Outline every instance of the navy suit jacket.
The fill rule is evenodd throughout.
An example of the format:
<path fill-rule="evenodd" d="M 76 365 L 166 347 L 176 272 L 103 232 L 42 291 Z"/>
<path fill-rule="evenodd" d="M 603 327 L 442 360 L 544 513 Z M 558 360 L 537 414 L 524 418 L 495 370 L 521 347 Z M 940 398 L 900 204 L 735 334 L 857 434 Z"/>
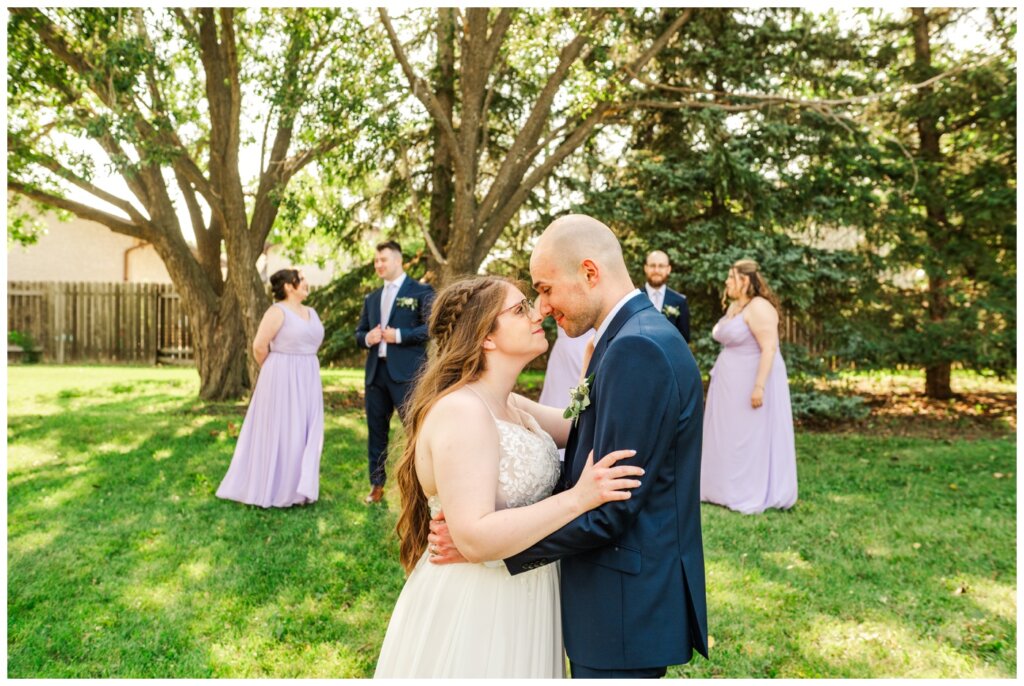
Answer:
<path fill-rule="evenodd" d="M 643 292 L 625 303 L 599 340 L 586 374 L 595 376 L 590 386 L 591 403 L 571 429 L 559 491 L 571 487 L 578 479 L 592 448 L 596 461 L 616 449 L 635 449 L 638 455 L 618 462 L 643 466 L 642 485 L 627 500 L 610 502 L 581 516 L 528 549 L 504 561 L 513 575 L 561 559 L 561 594 L 564 642 L 571 661 L 593 668 L 614 670 L 664 666 L 688 662 L 694 649 L 707 657 L 707 628 L 704 563 L 700 518 L 700 474 L 703 398 L 701 379 L 695 360 L 678 331 L 655 308 Z"/>
<path fill-rule="evenodd" d="M 387 371 L 392 380 L 398 383 L 405 383 L 411 381 L 426 357 L 426 345 L 428 338 L 428 324 L 434 293 L 432 286 L 418 282 L 407 275 L 395 298 L 388 321 L 383 324 L 400 330 L 401 344 L 387 344 Z M 367 349 L 366 334 L 380 323 L 382 286 L 368 295 L 364 300 L 359 323 L 355 333 L 357 345 Z M 378 346 L 368 349 L 365 367 L 365 382 L 369 386 L 378 365 Z M 398 305 L 401 298 L 411 298 L 415 300 L 415 306 L 411 308 Z"/>
<path fill-rule="evenodd" d="M 690 314 L 687 301 L 686 296 L 678 292 L 671 289 L 666 286 L 662 308 L 663 315 L 665 307 L 670 306 L 674 307 L 679 310 L 679 315 L 665 315 L 669 322 L 678 329 L 688 344 L 690 341 Z M 646 294 L 646 287 L 640 289 Z"/>

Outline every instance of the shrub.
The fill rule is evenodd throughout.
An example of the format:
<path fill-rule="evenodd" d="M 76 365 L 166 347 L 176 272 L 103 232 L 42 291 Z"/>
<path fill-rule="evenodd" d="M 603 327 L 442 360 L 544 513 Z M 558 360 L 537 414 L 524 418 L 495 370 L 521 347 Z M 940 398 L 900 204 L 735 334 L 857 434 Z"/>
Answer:
<path fill-rule="evenodd" d="M 870 414 L 870 409 L 865 403 L 864 399 L 858 396 L 844 396 L 819 391 L 812 389 L 793 389 L 791 393 L 791 406 L 794 420 L 806 423 L 819 424 L 829 424 L 863 420 Z"/>
<path fill-rule="evenodd" d="M 30 333 L 12 330 L 8 334 L 8 344 L 17 346 L 22 349 L 22 353 L 21 360 L 26 363 L 35 363 L 40 360 L 41 352 Z"/>

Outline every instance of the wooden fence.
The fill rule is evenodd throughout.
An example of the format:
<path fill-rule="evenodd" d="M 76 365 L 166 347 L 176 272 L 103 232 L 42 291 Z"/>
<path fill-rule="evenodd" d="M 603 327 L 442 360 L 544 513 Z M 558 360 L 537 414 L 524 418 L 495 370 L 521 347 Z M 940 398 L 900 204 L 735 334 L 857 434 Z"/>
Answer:
<path fill-rule="evenodd" d="M 43 361 L 62 363 L 85 362 L 192 363 L 192 347 L 188 319 L 172 286 L 166 284 L 36 282 L 7 282 L 8 331 L 17 331 L 31 337 Z"/>
<path fill-rule="evenodd" d="M 178 295 L 170 284 L 31 282 L 8 282 L 8 330 L 30 335 L 43 361 L 59 363 L 91 362 L 162 363 L 192 363 L 193 353 L 189 325 Z M 819 321 L 808 325 L 783 312 L 780 322 L 780 340 L 805 346 L 812 356 L 823 355 L 830 346 Z M 24 354 L 9 345 L 9 357 Z M 834 367 L 837 361 L 831 358 L 827 361 Z"/>

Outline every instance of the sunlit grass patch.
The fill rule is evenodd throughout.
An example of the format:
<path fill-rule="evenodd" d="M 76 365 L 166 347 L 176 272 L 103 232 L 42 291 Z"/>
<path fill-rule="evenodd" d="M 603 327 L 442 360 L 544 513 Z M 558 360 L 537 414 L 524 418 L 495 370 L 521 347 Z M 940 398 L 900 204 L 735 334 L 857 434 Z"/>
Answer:
<path fill-rule="evenodd" d="M 102 367 L 59 368 L 40 366 L 10 368 L 8 419 L 8 661 L 10 677 L 334 678 L 371 676 L 392 608 L 404 581 L 393 533 L 400 498 L 391 479 L 383 506 L 367 508 L 366 424 L 361 409 L 348 407 L 327 411 L 320 500 L 309 507 L 269 510 L 218 500 L 214 495 L 235 450 L 230 424 L 240 427 L 246 403 L 204 403 L 195 398 L 198 385 L 194 370 Z M 797 434 L 800 499 L 791 511 L 748 516 L 706 504 L 702 508 L 712 658 L 669 669 L 672 677 L 1012 677 L 1016 675 L 1016 448 L 1013 437 L 965 441 L 953 433 L 938 439 L 849 434 Z M 326 393 L 355 393 L 361 389 L 362 370 L 324 370 Z M 396 419 L 392 437 L 402 435 Z"/>

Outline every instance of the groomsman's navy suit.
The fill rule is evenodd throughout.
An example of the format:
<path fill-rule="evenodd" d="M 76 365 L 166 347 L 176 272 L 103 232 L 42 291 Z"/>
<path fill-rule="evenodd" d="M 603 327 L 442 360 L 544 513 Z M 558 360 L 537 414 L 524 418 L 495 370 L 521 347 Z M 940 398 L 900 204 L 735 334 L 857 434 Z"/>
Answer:
<path fill-rule="evenodd" d="M 690 314 L 687 301 L 686 296 L 669 288 L 666 286 L 662 305 L 660 309 L 669 322 L 678 329 L 688 344 L 691 340 L 690 335 Z M 665 308 L 671 306 L 679 311 L 679 315 L 671 315 L 665 314 Z M 644 293 L 649 286 L 645 286 Z"/>
<path fill-rule="evenodd" d="M 689 662 L 694 649 L 707 657 L 707 627 L 704 566 L 699 499 L 703 399 L 701 379 L 695 360 L 680 333 L 642 292 L 624 303 L 598 341 L 586 375 L 595 375 L 589 390 L 591 402 L 570 431 L 559 491 L 575 484 L 592 449 L 595 462 L 616 449 L 636 449 L 637 455 L 616 464 L 638 464 L 646 470 L 629 500 L 609 502 L 581 516 L 527 550 L 504 561 L 512 575 L 561 559 L 561 595 L 564 642 L 575 676 L 658 676 L 665 666 Z"/>
<path fill-rule="evenodd" d="M 434 292 L 431 286 L 418 282 L 407 275 L 398 290 L 387 321 L 382 324 L 399 330 L 400 343 L 388 343 L 386 358 L 380 357 L 378 344 L 369 348 L 365 365 L 366 410 L 369 433 L 369 469 L 371 485 L 383 486 L 386 480 L 385 464 L 387 457 L 389 427 L 395 408 L 403 415 L 405 397 L 410 384 L 426 357 L 426 345 L 428 338 L 428 323 Z M 369 331 L 381 324 L 381 302 L 384 286 L 372 292 L 365 298 L 358 327 L 355 334 L 358 345 L 367 349 L 366 336 Z M 415 301 L 411 307 L 406 304 Z"/>

